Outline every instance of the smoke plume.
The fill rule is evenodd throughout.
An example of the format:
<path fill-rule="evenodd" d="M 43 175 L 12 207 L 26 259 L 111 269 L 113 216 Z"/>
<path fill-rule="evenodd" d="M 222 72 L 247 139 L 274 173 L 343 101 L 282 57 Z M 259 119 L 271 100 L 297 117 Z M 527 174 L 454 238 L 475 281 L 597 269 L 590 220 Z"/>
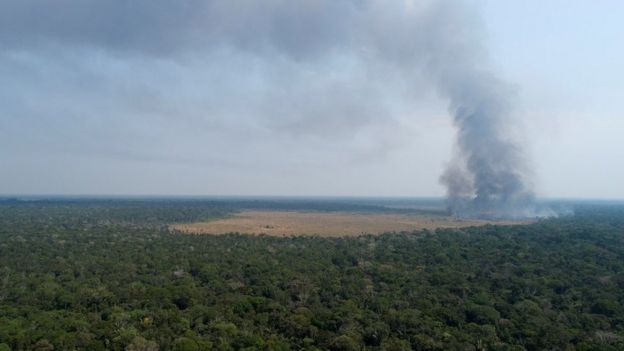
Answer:
<path fill-rule="evenodd" d="M 538 215 L 522 145 L 511 137 L 511 130 L 516 124 L 511 120 L 512 96 L 510 87 L 495 76 L 492 70 L 488 68 L 486 59 L 475 54 L 476 52 L 461 45 L 447 32 L 436 36 L 445 40 L 440 45 L 445 50 L 432 50 L 432 58 L 427 67 L 435 73 L 440 93 L 449 100 L 449 110 L 456 128 L 456 152 L 440 180 L 446 187 L 449 210 L 457 217 L 512 218 L 534 217 Z M 478 46 L 480 41 L 473 37 L 472 45 Z M 444 3 L 440 8 L 447 13 L 453 13 L 443 7 L 449 3 Z M 455 19 L 453 23 L 461 23 L 460 19 Z"/>
<path fill-rule="evenodd" d="M 456 153 L 441 179 L 447 190 L 450 209 L 456 216 L 523 217 L 533 214 L 533 197 L 521 146 L 510 138 L 512 100 L 509 86 L 496 77 L 488 62 L 479 17 L 467 0 L 306 0 L 296 1 L 274 0 L 178 0 L 61 0 L 55 1 L 7 0 L 0 2 L 0 64 L 16 83 L 0 87 L 3 115 L 24 116 L 20 121 L 34 120 L 30 124 L 63 126 L 56 139 L 69 140 L 77 135 L 93 135 L 86 140 L 76 140 L 80 150 L 93 143 L 93 150 L 114 150 L 122 143 L 111 143 L 121 129 L 130 134 L 124 139 L 147 144 L 134 146 L 128 141 L 118 154 L 135 154 L 148 159 L 155 155 L 145 154 L 162 147 L 152 135 L 163 135 L 174 129 L 196 141 L 170 157 L 176 160 L 215 149 L 242 150 L 217 156 L 239 161 L 263 148 L 251 143 L 241 143 L 238 135 L 259 136 L 255 142 L 263 146 L 278 136 L 307 134 L 327 140 L 348 140 L 367 128 L 376 130 L 367 142 L 383 144 L 381 126 L 394 128 L 393 139 L 398 139 L 400 120 L 411 111 L 412 121 L 432 117 L 415 114 L 418 99 L 435 89 L 448 104 L 457 132 Z M 15 135 L 30 134 L 32 127 L 26 122 L 14 122 Z M 177 142 L 158 154 L 170 153 L 182 144 Z M 67 125 L 85 129 L 63 134 Z M 205 140 L 214 140 L 216 146 L 204 147 Z M 269 147 L 265 158 L 277 159 Z M 31 77 L 17 70 L 40 73 Z"/>
<path fill-rule="evenodd" d="M 470 72 L 460 72 L 466 76 L 465 86 L 456 86 L 449 90 L 450 108 L 457 131 L 457 151 L 441 178 L 441 182 L 447 187 L 449 210 L 457 217 L 513 218 L 531 217 L 536 215 L 532 191 L 529 184 L 521 145 L 513 142 L 507 132 L 507 98 L 500 92 L 505 90 L 499 82 L 487 79 L 483 74 L 475 75 Z"/>

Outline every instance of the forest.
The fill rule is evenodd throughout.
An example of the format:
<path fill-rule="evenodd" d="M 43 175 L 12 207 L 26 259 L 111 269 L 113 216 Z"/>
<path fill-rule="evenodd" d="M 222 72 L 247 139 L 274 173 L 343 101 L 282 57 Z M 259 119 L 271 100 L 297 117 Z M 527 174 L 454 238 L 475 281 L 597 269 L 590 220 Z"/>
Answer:
<path fill-rule="evenodd" d="M 188 235 L 170 229 L 167 224 L 221 218 L 244 208 L 384 211 L 385 207 L 366 204 L 212 200 L 68 199 L 34 200 L 6 199 L 0 202 L 0 351 L 15 350 L 333 350 L 624 350 L 624 204 L 575 203 L 574 213 L 525 225 L 490 225 L 457 229 L 441 229 L 339 238 L 308 236 L 277 237 L 240 235 Z"/>

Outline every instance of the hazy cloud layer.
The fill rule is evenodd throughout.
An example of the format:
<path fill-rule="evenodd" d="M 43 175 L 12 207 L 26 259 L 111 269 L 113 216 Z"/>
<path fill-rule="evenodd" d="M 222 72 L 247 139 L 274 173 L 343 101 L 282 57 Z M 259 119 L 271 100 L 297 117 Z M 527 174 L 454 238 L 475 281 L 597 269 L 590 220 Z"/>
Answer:
<path fill-rule="evenodd" d="M 159 158 L 211 163 L 217 157 L 222 163 L 245 164 L 258 159 L 244 154 L 275 148 L 272 144 L 294 137 L 302 150 L 316 147 L 321 154 L 340 154 L 357 160 L 359 153 L 376 155 L 402 143 L 407 134 L 399 132 L 386 133 L 388 127 L 409 124 L 418 108 L 418 98 L 431 97 L 432 87 L 422 69 L 432 41 L 430 28 L 438 4 L 344 0 L 340 1 L 134 1 L 19 1 L 3 1 L 0 5 L 0 67 L 7 83 L 0 86 L 3 117 L 4 146 L 8 148 L 40 148 L 79 153 L 109 154 L 118 157 Z M 326 145 L 318 149 L 316 139 L 325 140 Z"/>
<path fill-rule="evenodd" d="M 267 1 L 69 1 L 21 1 L 4 1 L 0 6 L 0 41 L 2 65 L 14 86 L 5 86 L 0 93 L 5 112 L 12 117 L 4 124 L 5 140 L 11 144 L 74 153 L 99 154 L 107 157 L 208 164 L 212 167 L 242 167 L 258 162 L 269 165 L 274 154 L 284 162 L 296 165 L 296 155 L 273 150 L 288 143 L 283 138 L 296 138 L 299 154 L 313 153 L 311 160 L 347 155 L 352 161 L 372 159 L 399 145 L 409 135 L 395 131 L 416 118 L 418 100 L 432 96 L 431 91 L 438 89 L 444 97 L 454 94 L 458 72 L 477 70 L 484 62 L 475 17 L 461 2 L 439 1 L 402 1 L 388 2 L 353 0 Z M 28 129 L 34 140 L 22 140 Z M 321 147 L 313 140 L 325 140 Z M 388 126 L 397 127 L 387 134 Z"/>
<path fill-rule="evenodd" d="M 160 0 L 8 0 L 0 2 L 0 148 L 0 161 L 13 169 L 3 175 L 4 192 L 135 192 L 262 193 L 279 192 L 283 185 L 286 194 L 352 192 L 351 184 L 375 184 L 375 193 L 400 192 L 411 176 L 414 186 L 405 193 L 440 193 L 430 189 L 450 152 L 448 100 L 458 101 L 475 87 L 473 74 L 490 87 L 480 92 L 504 94 L 491 108 L 507 109 L 508 88 L 491 75 L 483 39 L 483 28 L 471 2 L 443 0 L 412 1 L 338 0 L 267 1 L 195 0 L 170 1 Z M 47 170 L 66 180 L 39 186 L 38 181 L 25 182 L 34 172 Z M 152 188 L 123 180 L 124 168 L 134 173 L 129 178 L 154 177 Z M 180 188 L 170 184 L 176 171 L 198 174 Z M 55 160 L 72 164 L 62 171 L 44 165 Z M 395 172 L 382 169 L 392 161 Z M 72 174 L 92 179 L 74 181 Z M 128 167 L 128 161 L 146 166 Z M 112 173 L 119 179 L 106 183 Z M 415 164 L 407 169 L 398 164 Z M 362 180 L 349 182 L 358 175 Z M 153 172 L 160 167 L 164 173 Z"/>

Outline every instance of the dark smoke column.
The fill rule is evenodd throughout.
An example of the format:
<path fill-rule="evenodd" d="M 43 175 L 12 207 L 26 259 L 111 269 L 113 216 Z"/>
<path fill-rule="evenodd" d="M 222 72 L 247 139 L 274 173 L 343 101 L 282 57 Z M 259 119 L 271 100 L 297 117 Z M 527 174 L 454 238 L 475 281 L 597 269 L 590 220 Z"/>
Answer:
<path fill-rule="evenodd" d="M 441 178 L 442 182 L 447 188 L 449 210 L 457 217 L 472 217 L 502 219 L 507 218 L 524 218 L 536 216 L 533 193 L 528 184 L 525 161 L 521 145 L 513 141 L 508 130 L 510 124 L 507 86 L 489 73 L 465 66 L 447 69 L 446 72 L 452 74 L 444 80 L 442 85 L 450 100 L 450 108 L 457 131 L 457 147 L 456 154 Z"/>
<path fill-rule="evenodd" d="M 521 143 L 514 141 L 513 135 L 515 125 L 511 111 L 512 89 L 493 73 L 483 38 L 480 17 L 467 2 L 451 0 L 433 0 L 422 14 L 420 57 L 424 58 L 424 68 L 435 83 L 441 96 L 449 101 L 449 109 L 457 132 L 455 150 L 452 159 L 439 181 L 446 186 L 449 211 L 457 217 L 488 218 L 494 219 L 535 217 L 537 213 L 527 165 Z"/>

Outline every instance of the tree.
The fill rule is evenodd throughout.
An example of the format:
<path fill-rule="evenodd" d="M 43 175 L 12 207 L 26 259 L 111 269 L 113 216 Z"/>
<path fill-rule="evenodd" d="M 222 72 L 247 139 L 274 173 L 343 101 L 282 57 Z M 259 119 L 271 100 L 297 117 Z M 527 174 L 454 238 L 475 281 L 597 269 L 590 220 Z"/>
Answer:
<path fill-rule="evenodd" d="M 159 347 L 157 343 L 153 341 L 147 340 L 140 336 L 136 336 L 132 341 L 126 348 L 126 351 L 158 351 Z"/>

